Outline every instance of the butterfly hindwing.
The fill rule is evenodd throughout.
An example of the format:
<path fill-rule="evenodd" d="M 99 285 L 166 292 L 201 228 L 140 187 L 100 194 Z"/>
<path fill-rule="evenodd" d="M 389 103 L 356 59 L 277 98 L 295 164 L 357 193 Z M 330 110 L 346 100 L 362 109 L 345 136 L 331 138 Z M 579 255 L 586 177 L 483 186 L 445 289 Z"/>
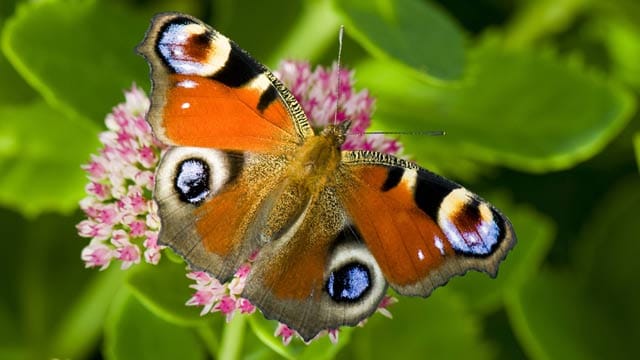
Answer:
<path fill-rule="evenodd" d="M 355 325 L 373 313 L 386 292 L 387 284 L 378 265 L 358 234 L 358 230 L 348 222 L 333 190 L 327 188 L 309 200 L 304 212 L 285 234 L 263 246 L 253 266 L 242 295 L 258 306 L 266 317 L 279 320 L 297 331 L 307 342 L 322 330 L 335 329 L 343 325 Z"/>
<path fill-rule="evenodd" d="M 261 223 L 251 220 L 263 216 L 259 213 L 264 210 L 264 202 L 276 184 L 273 180 L 282 176 L 285 166 L 282 159 L 269 155 L 191 147 L 174 147 L 165 154 L 158 169 L 155 189 L 154 193 L 162 223 L 159 242 L 168 245 L 185 258 L 194 269 L 205 270 L 223 281 L 231 277 L 236 269 L 258 248 L 257 237 Z"/>
<path fill-rule="evenodd" d="M 491 205 L 459 185 L 409 162 L 386 154 L 362 151 L 343 153 L 343 162 L 351 179 L 340 194 L 348 215 L 360 230 L 365 243 L 376 259 L 391 286 L 401 294 L 408 295 L 428 296 L 435 287 L 445 284 L 452 276 L 462 274 L 471 269 L 483 271 L 495 276 L 500 262 L 515 243 L 515 236 L 510 222 Z"/>
<path fill-rule="evenodd" d="M 194 146 L 232 150 L 245 150 L 257 152 L 277 152 L 284 146 L 298 144 L 304 138 L 313 135 L 305 114 L 293 96 L 271 72 L 227 38 L 199 20 L 188 15 L 173 13 L 164 13 L 156 16 L 138 50 L 149 61 L 153 82 L 152 100 L 148 118 L 156 136 L 164 143 L 183 146 Z"/>

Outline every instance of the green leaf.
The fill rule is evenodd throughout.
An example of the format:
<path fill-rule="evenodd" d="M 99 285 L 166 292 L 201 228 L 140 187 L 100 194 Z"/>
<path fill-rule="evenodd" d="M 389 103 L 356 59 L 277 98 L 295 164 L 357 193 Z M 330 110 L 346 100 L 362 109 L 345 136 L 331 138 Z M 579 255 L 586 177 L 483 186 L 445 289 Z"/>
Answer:
<path fill-rule="evenodd" d="M 285 30 L 275 43 L 269 43 L 255 37 L 253 31 L 246 36 L 267 46 L 269 57 L 265 57 L 266 64 L 275 66 L 285 59 L 302 59 L 313 62 L 317 62 L 319 57 L 328 49 L 337 44 L 340 23 L 341 19 L 335 11 L 328 0 L 314 0 L 312 1 L 304 1 L 300 12 L 291 17 L 295 22 Z M 286 6 L 280 7 L 276 16 L 282 18 L 281 10 L 290 7 L 291 1 L 285 0 Z M 265 26 L 271 29 L 273 24 L 272 18 L 266 17 L 260 12 L 261 21 L 267 20 L 271 23 Z M 333 60 L 337 54 L 337 47 L 333 52 L 328 52 Z M 263 3 L 273 8 L 273 1 Z M 240 4 L 243 2 L 234 2 Z"/>
<path fill-rule="evenodd" d="M 5 57 L 0 54 L 0 78 L 3 82 L 3 84 L 0 88 L 0 105 L 7 104 L 24 103 L 36 98 L 37 94 L 19 75 Z"/>
<path fill-rule="evenodd" d="M 80 216 L 62 216 L 55 214 L 43 215 L 29 222 L 13 213 L 3 210 L 0 214 L 0 237 L 3 241 L 4 250 L 0 256 L 3 291 L 0 307 L 8 311 L 8 325 L 12 327 L 0 343 L 0 354 L 8 350 L 15 354 L 19 349 L 29 358 L 84 358 L 98 342 L 106 310 L 111 301 L 111 295 L 121 284 L 118 272 L 85 271 L 78 256 L 86 242 L 78 238 L 74 225 L 79 221 Z M 0 330 L 7 332 L 2 321 Z"/>
<path fill-rule="evenodd" d="M 259 314 L 258 315 L 249 317 L 249 323 L 254 333 L 261 342 L 283 358 L 290 359 L 295 359 L 299 350 L 294 346 L 298 340 L 293 339 L 291 345 L 287 346 L 283 344 L 281 338 L 277 337 L 274 335 L 277 325 L 277 321 L 273 320 L 268 320 Z"/>
<path fill-rule="evenodd" d="M 415 73 L 434 80 L 456 80 L 462 75 L 464 67 L 464 38 L 462 32 L 446 13 L 428 2 L 413 0 L 378 0 L 374 1 L 362 0 L 334 0 L 333 5 L 342 13 L 347 33 L 355 39 L 365 48 L 378 58 L 395 61 L 395 63 L 410 67 Z"/>
<path fill-rule="evenodd" d="M 187 270 L 184 263 L 177 263 L 166 261 L 160 261 L 157 265 L 141 264 L 132 269 L 126 281 L 132 292 L 142 304 L 155 314 L 165 320 L 180 325 L 200 325 L 208 318 L 200 316 L 201 307 L 185 306 L 186 301 L 193 295 L 194 291 L 188 286 L 194 283 L 186 277 Z"/>
<path fill-rule="evenodd" d="M 312 56 L 317 56 L 320 51 L 337 38 L 337 29 L 339 25 L 336 15 L 331 13 L 328 1 L 322 0 L 303 1 L 297 0 L 274 0 L 266 2 L 254 1 L 219 1 L 215 2 L 216 9 L 212 12 L 213 18 L 210 22 L 212 26 L 223 33 L 249 52 L 259 61 L 271 66 L 276 66 L 279 62 L 292 57 L 302 58 L 310 60 Z M 269 29 L 262 32 L 258 29 Z M 256 32 L 260 32 L 260 36 L 256 36 Z"/>
<path fill-rule="evenodd" d="M 308 359 L 333 359 L 344 348 L 349 346 L 352 333 L 358 329 L 351 327 L 343 327 L 339 330 L 337 343 L 333 344 L 328 336 L 323 336 L 322 338 L 314 340 L 311 344 L 305 346 L 301 352 L 299 358 Z"/>
<path fill-rule="evenodd" d="M 45 0 L 21 5 L 15 16 L 8 21 L 2 35 L 2 48 L 6 56 L 25 79 L 51 104 L 69 113 L 80 113 L 99 122 L 121 98 L 122 90 L 131 86 L 132 82 L 148 84 L 148 70 L 143 60 L 134 53 L 134 47 L 142 39 L 150 18 L 121 10 L 111 2 L 86 0 Z"/>
<path fill-rule="evenodd" d="M 575 257 L 572 267 L 563 271 L 545 271 L 530 281 L 521 289 L 508 294 L 507 307 L 515 332 L 531 358 L 579 358 L 583 359 L 620 358 L 631 358 L 636 354 L 635 342 L 640 336 L 637 325 L 640 320 L 640 312 L 637 305 L 640 301 L 640 290 L 634 285 L 637 281 L 637 255 L 640 250 L 640 244 L 637 240 L 637 235 L 640 231 L 640 224 L 637 220 L 637 210 L 640 206 L 640 182 L 636 177 L 614 188 L 601 205 L 596 207 L 581 236 L 575 241 L 572 253 Z"/>
<path fill-rule="evenodd" d="M 28 340 L 26 336 L 26 324 L 24 317 L 22 294 L 26 289 L 24 275 L 20 271 L 22 267 L 22 260 L 26 258 L 27 242 L 24 236 L 24 230 L 27 226 L 28 222 L 16 212 L 10 211 L 4 208 L 0 208 L 0 240 L 4 249 L 0 254 L 0 282 L 2 286 L 3 296 L 0 296 L 0 358 L 22 358 L 26 359 L 28 351 Z"/>
<path fill-rule="evenodd" d="M 636 326 L 640 321 L 640 288 L 632 285 L 637 283 L 638 266 L 637 255 L 640 251 L 640 244 L 637 240 L 640 233 L 639 211 L 640 207 L 640 179 L 634 174 L 631 178 L 614 187 L 602 202 L 593 211 L 574 250 L 576 269 L 589 297 L 601 305 L 600 313 L 608 315 L 617 330 L 617 337 L 627 344 L 632 344 L 634 340 L 640 338 L 640 329 Z"/>
<path fill-rule="evenodd" d="M 390 310 L 393 315 L 393 320 L 374 315 L 362 328 L 353 330 L 350 346 L 340 354 L 340 358 L 385 359 L 399 359 L 414 358 L 420 354 L 436 359 L 469 359 L 469 349 L 473 349 L 473 359 L 487 359 L 493 357 L 493 349 L 482 339 L 479 319 L 458 295 L 446 288 L 439 288 L 428 299 L 403 297 Z"/>
<path fill-rule="evenodd" d="M 61 357 L 78 358 L 82 354 L 89 354 L 92 350 L 102 332 L 103 321 L 112 302 L 112 295 L 122 286 L 125 273 L 116 267 L 109 270 L 92 275 L 93 280 L 85 288 L 83 292 L 74 297 L 71 307 L 62 320 L 58 322 L 51 341 L 51 353 Z"/>
<path fill-rule="evenodd" d="M 107 359 L 116 359 L 121 360 L 134 359 L 138 360 L 145 359 L 161 360 L 166 359 L 205 359 L 205 353 L 201 342 L 191 329 L 166 322 L 153 314 L 133 296 L 125 291 L 118 294 L 119 298 L 112 308 L 105 330 L 105 349 L 104 354 Z"/>
<path fill-rule="evenodd" d="M 17 331 L 15 330 L 19 328 L 17 322 L 8 305 L 4 301 L 0 303 L 0 355 L 1 359 L 26 358 L 26 353 L 27 351 L 25 345 L 21 340 Z"/>
<path fill-rule="evenodd" d="M 522 291 L 511 293 L 508 298 L 507 307 L 514 330 L 522 345 L 530 358 L 541 359 L 598 359 L 603 357 L 622 358 L 612 354 L 602 353 L 605 349 L 601 348 L 600 356 L 595 348 L 603 343 L 609 346 L 617 342 L 612 338 L 609 326 L 599 313 L 599 308 L 589 303 L 589 298 L 576 286 L 572 273 L 565 273 L 553 274 L 549 272 L 543 272 L 526 284 Z"/>
<path fill-rule="evenodd" d="M 608 20 L 612 22 L 622 23 L 626 25 L 634 25 L 640 32 L 640 24 L 638 24 L 637 20 L 640 15 L 640 4 L 635 0 L 613 0 L 611 1 L 602 1 L 590 2 L 592 12 L 597 15 L 604 15 L 609 18 Z"/>
<path fill-rule="evenodd" d="M 328 336 L 322 336 L 308 344 L 304 344 L 302 340 L 297 337 L 293 339 L 289 345 L 284 345 L 281 338 L 274 335 L 278 322 L 274 320 L 267 320 L 259 312 L 249 317 L 249 323 L 254 333 L 257 337 L 262 342 L 262 346 L 267 346 L 274 352 L 280 356 L 287 359 L 296 359 L 300 358 L 309 359 L 333 359 L 343 347 L 348 346 L 354 328 L 348 327 L 342 327 L 339 332 L 337 344 L 332 343 Z"/>
<path fill-rule="evenodd" d="M 538 0 L 536 1 L 527 2 L 520 7 L 505 31 L 505 42 L 511 47 L 521 47 L 528 46 L 544 37 L 564 31 L 569 27 L 582 12 L 586 5 L 591 2 L 583 0 Z"/>
<path fill-rule="evenodd" d="M 77 207 L 78 201 L 83 197 L 86 178 L 79 165 L 88 160 L 88 154 L 98 147 L 97 127 L 84 118 L 66 116 L 42 102 L 37 102 L 32 104 L 15 106 L 5 105 L 0 107 L 0 182 L 0 203 L 32 216 L 46 210 L 69 211 Z"/>
<path fill-rule="evenodd" d="M 493 279 L 483 273 L 472 271 L 461 277 L 453 278 L 446 287 L 463 295 L 470 307 L 475 311 L 485 314 L 496 311 L 503 306 L 505 293 L 521 288 L 527 281 L 537 273 L 552 243 L 555 225 L 549 219 L 530 208 L 522 205 L 516 206 L 500 198 L 488 197 L 512 222 L 517 238 L 517 244 L 511 251 L 501 265 L 497 278 Z"/>
<path fill-rule="evenodd" d="M 8 61 L 4 55 L 0 53 L 0 79 L 2 79 L 2 86 L 0 86 L 0 104 L 14 104 L 20 102 L 24 102 L 32 100 L 38 95 L 22 78 Z M 5 0 L 0 5 L 0 30 L 5 24 L 7 19 L 13 12 L 17 2 L 16 0 Z"/>
<path fill-rule="evenodd" d="M 620 21 L 600 21 L 597 35 L 604 37 L 604 45 L 606 46 L 612 62 L 612 70 L 618 79 L 633 86 L 637 89 L 640 88 L 640 64 L 637 60 L 640 56 L 640 27 L 636 24 L 628 23 Z"/>
<path fill-rule="evenodd" d="M 470 59 L 472 76 L 462 83 L 455 85 L 438 85 L 430 84 L 387 62 L 367 62 L 358 67 L 358 81 L 377 97 L 376 128 L 399 131 L 446 130 L 447 136 L 426 139 L 419 136 L 405 136 L 400 139 L 416 160 L 455 172 L 466 160 L 505 165 L 522 171 L 541 172 L 567 168 L 596 154 L 625 126 L 634 110 L 635 100 L 626 90 L 572 64 L 563 63 L 550 54 L 524 50 L 506 50 L 495 40 L 487 40 L 473 50 Z"/>
<path fill-rule="evenodd" d="M 640 133 L 636 133 L 633 138 L 633 141 L 635 149 L 636 159 L 639 172 L 640 170 Z"/>

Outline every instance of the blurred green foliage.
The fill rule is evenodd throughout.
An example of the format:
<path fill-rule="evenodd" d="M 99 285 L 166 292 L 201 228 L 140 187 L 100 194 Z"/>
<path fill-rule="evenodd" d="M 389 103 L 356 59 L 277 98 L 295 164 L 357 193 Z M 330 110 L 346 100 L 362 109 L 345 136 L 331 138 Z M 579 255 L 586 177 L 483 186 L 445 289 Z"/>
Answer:
<path fill-rule="evenodd" d="M 4 247 L 1 257 L 0 359 L 75 358 L 111 359 L 296 358 L 504 358 L 631 358 L 640 334 L 640 288 L 637 284 L 640 205 L 640 127 L 636 110 L 640 79 L 640 4 L 634 0 L 431 0 L 204 1 L 6 0 L 0 4 L 1 47 L 0 62 L 0 232 Z M 189 295 L 183 265 L 165 258 L 158 267 L 141 265 L 125 272 L 113 267 L 103 272 L 84 270 L 78 254 L 86 242 L 75 234 L 74 226 L 82 217 L 76 209 L 86 181 L 80 167 L 98 147 L 97 135 L 103 127 L 104 116 L 133 82 L 149 89 L 147 64 L 133 52 L 155 12 L 186 11 L 210 23 L 273 68 L 283 58 L 294 57 L 327 64 L 335 59 L 338 27 L 345 23 L 344 65 L 356 70 L 357 82 L 378 98 L 374 126 L 378 130 L 445 130 L 448 136 L 433 138 L 404 136 L 405 151 L 425 166 L 456 179 L 491 200 L 511 218 L 520 241 L 503 264 L 496 281 L 476 272 L 457 278 L 425 300 L 404 298 L 392 308 L 393 321 L 375 315 L 364 328 L 343 330 L 338 346 L 323 338 L 309 346 L 295 341 L 286 348 L 273 334 L 274 325 L 258 315 L 224 324 L 221 316 L 200 317 L 197 310 L 183 306 Z"/>

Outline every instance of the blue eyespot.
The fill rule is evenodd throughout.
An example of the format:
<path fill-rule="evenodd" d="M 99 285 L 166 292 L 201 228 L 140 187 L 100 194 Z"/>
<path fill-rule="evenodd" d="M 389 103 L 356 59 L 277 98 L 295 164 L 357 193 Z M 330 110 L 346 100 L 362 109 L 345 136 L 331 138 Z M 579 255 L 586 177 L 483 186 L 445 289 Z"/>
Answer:
<path fill-rule="evenodd" d="M 332 299 L 337 302 L 354 302 L 361 299 L 371 287 L 371 276 L 368 268 L 360 263 L 353 262 L 345 265 L 335 271 L 331 272 L 326 285 L 327 292 Z"/>
<path fill-rule="evenodd" d="M 209 183 L 210 170 L 208 165 L 200 159 L 194 158 L 193 158 L 182 161 L 178 166 L 174 186 L 178 194 L 181 201 L 196 205 L 200 204 L 210 192 Z"/>

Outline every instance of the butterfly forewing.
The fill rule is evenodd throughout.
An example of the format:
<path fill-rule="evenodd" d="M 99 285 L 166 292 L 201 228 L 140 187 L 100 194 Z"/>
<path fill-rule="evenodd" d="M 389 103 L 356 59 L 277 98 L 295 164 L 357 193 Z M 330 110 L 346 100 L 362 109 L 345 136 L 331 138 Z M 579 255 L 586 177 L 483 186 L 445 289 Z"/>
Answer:
<path fill-rule="evenodd" d="M 291 93 L 263 66 L 227 38 L 199 20 L 190 16 L 176 13 L 165 13 L 156 16 L 143 42 L 138 47 L 138 51 L 149 61 L 153 82 L 152 103 L 148 118 L 156 136 L 166 144 L 264 152 L 278 152 L 286 144 L 298 144 L 306 137 L 313 135 L 305 114 Z"/>
<path fill-rule="evenodd" d="M 471 269 L 483 271 L 495 276 L 499 265 L 516 241 L 510 221 L 490 204 L 458 184 L 432 173 L 414 164 L 390 155 L 372 152 L 359 151 L 343 153 L 343 163 L 347 169 L 346 174 L 353 180 L 344 182 L 352 185 L 342 188 L 341 196 L 348 214 L 359 229 L 366 244 L 378 262 L 391 286 L 400 293 L 407 295 L 428 296 L 434 288 L 447 282 L 452 276 L 462 274 Z"/>

